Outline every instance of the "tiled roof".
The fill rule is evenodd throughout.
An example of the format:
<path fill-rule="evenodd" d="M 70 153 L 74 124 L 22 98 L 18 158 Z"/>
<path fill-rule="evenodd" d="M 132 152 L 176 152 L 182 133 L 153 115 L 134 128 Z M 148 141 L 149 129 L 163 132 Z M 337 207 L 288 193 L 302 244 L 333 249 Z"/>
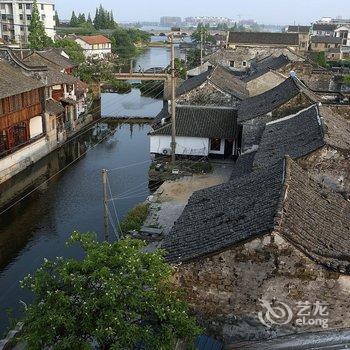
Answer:
<path fill-rule="evenodd" d="M 236 129 L 235 125 L 236 121 L 236 111 L 230 108 L 214 107 L 182 106 L 178 106 L 176 109 L 176 136 L 195 137 L 230 139 L 234 138 Z M 159 128 L 152 132 L 151 135 L 171 135 L 171 122 L 166 125 Z"/>
<path fill-rule="evenodd" d="M 276 70 L 281 68 L 285 66 L 290 63 L 290 61 L 287 56 L 281 55 L 277 57 L 273 56 L 270 56 L 259 61 L 252 63 L 252 64 L 247 74 L 243 79 L 244 81 L 248 82 L 258 78 L 271 70 Z"/>
<path fill-rule="evenodd" d="M 318 31 L 334 31 L 337 27 L 337 25 L 335 24 L 328 24 L 316 23 L 314 24 L 313 25 L 313 30 Z"/>
<path fill-rule="evenodd" d="M 47 83 L 49 86 L 61 84 L 71 84 L 71 85 L 75 84 L 78 80 L 77 78 L 71 75 L 61 72 L 62 67 L 54 63 L 50 62 L 36 53 L 35 53 L 22 60 L 30 66 L 43 65 L 47 66 L 48 70 L 45 74 L 45 77 L 47 77 Z"/>
<path fill-rule="evenodd" d="M 249 98 L 242 101 L 239 107 L 238 114 L 238 121 L 243 122 L 268 113 L 279 107 L 300 93 L 300 91 L 298 87 L 292 78 L 287 78 L 284 82 L 272 89 L 267 91 L 262 94 L 255 96 Z"/>
<path fill-rule="evenodd" d="M 79 36 L 79 38 L 85 42 L 90 45 L 100 44 L 104 44 L 111 43 L 110 39 L 102 35 L 95 35 L 91 36 Z"/>
<path fill-rule="evenodd" d="M 177 96 L 180 96 L 199 87 L 207 81 L 211 83 L 224 92 L 225 92 L 240 99 L 248 98 L 249 93 L 246 88 L 246 84 L 238 78 L 229 70 L 220 66 L 211 69 L 192 78 L 186 80 L 178 87 L 176 92 Z"/>
<path fill-rule="evenodd" d="M 205 82 L 206 82 L 211 73 L 211 69 L 207 71 L 202 73 L 192 78 L 186 80 L 177 88 L 176 95 L 180 96 L 200 86 Z"/>
<path fill-rule="evenodd" d="M 251 152 L 240 155 L 238 159 L 235 163 L 233 167 L 232 173 L 229 181 L 233 181 L 244 175 L 248 174 L 253 171 L 253 167 L 255 155 L 256 155 L 256 151 L 252 152 Z"/>
<path fill-rule="evenodd" d="M 337 44 L 341 44 L 342 42 L 342 38 L 338 37 L 326 36 L 311 36 L 311 42 L 314 43 L 322 43 Z"/>
<path fill-rule="evenodd" d="M 299 37 L 297 33 L 282 33 L 260 32 L 230 32 L 228 41 L 230 44 L 263 45 L 270 45 L 293 46 L 299 46 Z"/>
<path fill-rule="evenodd" d="M 287 32 L 292 33 L 309 33 L 311 27 L 309 26 L 302 26 L 296 25 L 295 25 L 288 26 L 287 31 Z"/>
<path fill-rule="evenodd" d="M 65 109 L 64 108 L 61 103 L 56 101 L 52 99 L 50 99 L 46 101 L 46 111 L 51 115 L 58 115 L 64 112 Z"/>
<path fill-rule="evenodd" d="M 36 52 L 40 55 L 49 61 L 54 63 L 65 69 L 69 68 L 73 68 L 77 66 L 78 65 L 68 58 L 62 56 L 61 51 L 63 50 L 57 49 L 50 49 L 48 50 Z"/>
<path fill-rule="evenodd" d="M 295 159 L 306 155 L 324 146 L 325 145 L 323 129 L 319 115 L 318 107 L 315 105 L 293 116 L 289 116 L 270 123 L 267 123 L 254 161 L 254 167 L 262 167 L 271 165 L 281 160 L 287 155 Z"/>
<path fill-rule="evenodd" d="M 234 75 L 230 70 L 220 66 L 216 66 L 209 77 L 209 81 L 211 82 L 220 89 L 242 100 L 249 96 L 249 92 L 246 87 L 246 83 L 241 80 Z"/>
<path fill-rule="evenodd" d="M 163 247 L 168 253 L 167 258 L 171 263 L 184 262 L 215 254 L 235 246 L 264 235 L 276 230 L 293 245 L 317 262 L 333 270 L 350 274 L 350 203 L 341 196 L 324 189 L 315 182 L 293 161 L 288 158 L 272 166 L 249 174 L 226 184 L 217 186 L 196 192 L 191 197 L 184 211 L 165 240 Z"/>
<path fill-rule="evenodd" d="M 193 194 L 183 212 L 164 242 L 163 248 L 168 251 L 168 259 L 172 262 L 180 262 L 189 260 L 222 251 L 239 243 L 264 234 L 272 230 L 275 224 L 275 217 L 280 200 L 283 187 L 283 161 L 273 167 L 246 175 L 225 184 L 198 191 Z"/>
<path fill-rule="evenodd" d="M 46 86 L 42 82 L 34 78 L 27 76 L 23 74 L 20 68 L 16 68 L 6 61 L 0 58 L 0 99 L 11 96 L 19 94 Z"/>

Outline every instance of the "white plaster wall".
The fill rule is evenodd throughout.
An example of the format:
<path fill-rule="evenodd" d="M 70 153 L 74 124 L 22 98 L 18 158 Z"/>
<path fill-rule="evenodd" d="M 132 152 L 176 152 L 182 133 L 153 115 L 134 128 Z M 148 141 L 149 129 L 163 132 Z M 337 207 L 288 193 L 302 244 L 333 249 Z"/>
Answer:
<path fill-rule="evenodd" d="M 88 44 L 84 41 L 79 38 L 78 37 L 75 41 L 82 47 L 84 51 L 84 55 L 87 57 L 97 56 L 99 57 L 103 57 L 106 55 L 111 53 L 111 44 L 107 44 L 103 46 L 106 46 L 108 45 L 108 47 L 96 49 L 93 49 L 93 46 Z"/>
<path fill-rule="evenodd" d="M 185 137 L 176 137 L 176 154 L 181 155 L 206 156 L 208 155 L 209 151 L 209 138 Z M 163 154 L 163 149 L 171 149 L 171 136 L 159 135 L 150 135 L 150 152 L 156 154 Z"/>
<path fill-rule="evenodd" d="M 50 148 L 49 143 L 46 138 L 47 137 L 43 137 L 38 140 L 26 146 L 11 154 L 4 158 L 0 159 L 0 183 L 4 182 L 27 167 L 34 163 L 46 155 L 51 151 Z"/>
<path fill-rule="evenodd" d="M 37 116 L 35 117 L 30 119 L 30 125 L 29 123 L 30 131 L 30 138 L 33 138 L 38 136 L 43 133 L 43 123 L 42 116 Z"/>

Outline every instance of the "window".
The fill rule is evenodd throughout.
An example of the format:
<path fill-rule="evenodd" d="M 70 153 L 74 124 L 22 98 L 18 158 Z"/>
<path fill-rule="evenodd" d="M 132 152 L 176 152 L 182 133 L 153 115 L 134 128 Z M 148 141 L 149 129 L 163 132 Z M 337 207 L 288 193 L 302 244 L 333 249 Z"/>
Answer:
<path fill-rule="evenodd" d="M 230 61 L 230 67 L 235 67 L 235 61 Z"/>
<path fill-rule="evenodd" d="M 0 7 L 1 10 L 5 10 L 5 4 L 1 4 Z"/>
<path fill-rule="evenodd" d="M 46 15 L 44 13 L 41 17 L 41 18 L 43 22 L 46 18 Z"/>
<path fill-rule="evenodd" d="M 221 149 L 221 139 L 215 138 L 217 139 L 211 139 L 210 142 L 210 150 L 213 151 L 220 151 Z"/>
<path fill-rule="evenodd" d="M 25 30 L 24 26 L 20 26 L 20 31 L 24 32 L 23 31 Z"/>
<path fill-rule="evenodd" d="M 32 17 L 31 15 L 28 15 L 26 16 L 28 21 L 31 21 Z"/>
<path fill-rule="evenodd" d="M 44 4 L 41 4 L 41 10 L 44 10 Z"/>
<path fill-rule="evenodd" d="M 26 8 L 27 10 L 31 10 L 31 4 L 26 4 Z"/>
<path fill-rule="evenodd" d="M 22 10 L 23 9 L 23 5 L 22 4 L 18 4 L 19 9 Z"/>
<path fill-rule="evenodd" d="M 19 17 L 22 22 L 24 18 L 23 14 L 20 14 Z"/>
<path fill-rule="evenodd" d="M 1 17 L 2 20 L 6 20 L 7 18 L 6 19 L 6 14 L 2 14 Z"/>
<path fill-rule="evenodd" d="M 245 61 L 242 62 L 243 67 L 246 67 L 247 66 L 247 62 Z"/>

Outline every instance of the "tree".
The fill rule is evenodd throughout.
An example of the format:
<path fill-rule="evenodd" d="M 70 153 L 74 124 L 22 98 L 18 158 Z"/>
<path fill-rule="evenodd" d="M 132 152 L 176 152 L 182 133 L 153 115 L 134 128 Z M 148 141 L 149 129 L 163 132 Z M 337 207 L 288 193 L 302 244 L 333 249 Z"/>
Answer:
<path fill-rule="evenodd" d="M 326 67 L 327 65 L 325 52 L 319 52 L 317 55 L 317 64 L 322 67 Z"/>
<path fill-rule="evenodd" d="M 79 64 L 80 63 L 84 63 L 85 59 L 84 53 L 82 47 L 76 42 L 72 40 L 68 39 L 61 39 L 56 41 L 54 44 L 54 47 L 59 48 L 66 52 L 69 57 L 75 62 Z"/>
<path fill-rule="evenodd" d="M 28 39 L 30 48 L 36 50 L 40 50 L 44 48 L 52 45 L 52 41 L 46 34 L 44 27 L 44 25 L 40 18 L 40 15 L 37 4 L 37 0 L 34 0 L 32 10 L 31 18 L 31 22 L 29 26 L 29 34 Z"/>
<path fill-rule="evenodd" d="M 133 349 L 136 345 L 146 349 L 173 349 L 178 339 L 192 340 L 200 330 L 196 325 L 194 317 L 189 316 L 187 304 L 181 300 L 179 293 L 171 282 L 172 268 L 165 263 L 162 251 L 150 253 L 144 251 L 145 244 L 139 240 L 124 239 L 114 244 L 106 242 L 98 243 L 93 235 L 89 234 L 84 235 L 76 232 L 71 236 L 70 243 L 79 243 L 85 252 L 84 258 L 80 260 L 58 258 L 54 261 L 45 260 L 43 266 L 32 276 L 27 276 L 22 282 L 22 286 L 34 291 L 34 302 L 25 310 L 23 334 L 22 338 L 29 349 L 92 349 L 95 344 L 100 349 Z"/>
<path fill-rule="evenodd" d="M 200 43 L 203 37 L 203 43 L 215 43 L 215 39 L 210 33 L 210 26 L 208 25 L 204 25 L 201 23 L 199 23 L 196 30 L 193 33 L 191 37 L 196 43 Z"/>
<path fill-rule="evenodd" d="M 190 48 L 187 52 L 187 68 L 190 69 L 194 68 L 199 66 L 201 62 L 201 54 L 199 49 L 195 48 L 191 49 Z"/>
<path fill-rule="evenodd" d="M 77 17 L 74 11 L 73 10 L 70 22 L 70 26 L 73 27 L 77 27 L 79 26 L 79 22 Z"/>
<path fill-rule="evenodd" d="M 55 21 L 55 26 L 58 27 L 60 26 L 60 21 L 59 16 L 57 11 L 55 11 L 54 19 Z"/>
<path fill-rule="evenodd" d="M 343 81 L 345 85 L 350 86 L 350 74 L 346 74 L 348 75 L 345 75 Z"/>
<path fill-rule="evenodd" d="M 78 18 L 78 25 L 81 26 L 85 24 L 86 22 L 85 14 L 83 13 L 79 13 Z"/>
<path fill-rule="evenodd" d="M 88 14 L 87 23 L 92 25 L 93 23 L 91 18 L 91 14 L 89 12 Z"/>

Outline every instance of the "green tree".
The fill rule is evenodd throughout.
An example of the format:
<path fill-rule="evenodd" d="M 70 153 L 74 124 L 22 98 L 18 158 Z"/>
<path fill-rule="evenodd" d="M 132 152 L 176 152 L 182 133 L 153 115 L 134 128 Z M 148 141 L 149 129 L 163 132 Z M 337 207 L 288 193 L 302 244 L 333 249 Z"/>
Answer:
<path fill-rule="evenodd" d="M 325 52 L 319 52 L 317 55 L 316 61 L 317 59 L 317 64 L 322 67 L 326 67 L 327 65 L 326 57 Z"/>
<path fill-rule="evenodd" d="M 58 27 L 60 26 L 60 21 L 59 16 L 57 11 L 55 11 L 54 19 L 55 21 L 55 26 Z"/>
<path fill-rule="evenodd" d="M 345 85 L 350 86 L 350 74 L 346 74 L 348 75 L 345 75 L 343 81 Z"/>
<path fill-rule="evenodd" d="M 196 48 L 192 48 L 194 49 L 189 49 L 187 52 L 187 69 L 189 70 L 193 68 L 197 67 L 200 65 L 201 57 L 200 50 Z"/>
<path fill-rule="evenodd" d="M 91 18 L 91 14 L 89 12 L 88 14 L 87 23 L 92 25 L 93 23 Z"/>
<path fill-rule="evenodd" d="M 210 26 L 208 25 L 204 25 L 201 23 L 199 23 L 196 30 L 193 33 L 191 37 L 196 43 L 200 43 L 202 38 L 203 38 L 203 43 L 215 43 L 215 39 L 210 33 Z"/>
<path fill-rule="evenodd" d="M 36 50 L 40 50 L 44 48 L 52 45 L 52 41 L 46 34 L 44 27 L 44 25 L 40 18 L 40 14 L 38 9 L 37 2 L 38 1 L 34 0 L 32 10 L 31 18 L 31 22 L 29 26 L 29 34 L 28 39 L 30 48 Z"/>
<path fill-rule="evenodd" d="M 86 18 L 84 13 L 79 13 L 78 18 L 78 25 L 81 26 L 85 24 L 86 22 Z"/>
<path fill-rule="evenodd" d="M 84 258 L 80 260 L 58 258 L 53 261 L 46 260 L 41 268 L 32 276 L 27 276 L 22 282 L 22 286 L 30 289 L 34 294 L 34 301 L 25 311 L 23 334 L 22 338 L 29 349 L 93 349 L 95 344 L 101 349 L 133 349 L 136 345 L 146 349 L 173 349 L 178 339 L 192 340 L 200 330 L 196 325 L 195 319 L 189 315 L 188 308 L 171 281 L 172 269 L 165 261 L 162 251 L 151 253 L 144 252 L 145 243 L 137 240 L 124 239 L 114 244 L 106 242 L 98 243 L 93 235 L 74 233 L 69 243 L 79 243 L 85 252 Z"/>
<path fill-rule="evenodd" d="M 186 67 L 185 66 L 184 61 L 178 58 L 175 58 L 175 67 L 176 75 L 182 79 L 186 79 L 187 73 Z"/>
<path fill-rule="evenodd" d="M 75 62 L 79 64 L 84 62 L 85 58 L 84 53 L 82 48 L 79 44 L 72 40 L 68 39 L 59 39 L 61 40 L 56 40 L 54 44 L 53 44 L 55 48 L 60 48 L 67 53 L 68 56 Z"/>
<path fill-rule="evenodd" d="M 74 11 L 73 10 L 70 22 L 70 26 L 73 27 L 77 27 L 79 26 L 79 22 L 77 17 Z"/>

